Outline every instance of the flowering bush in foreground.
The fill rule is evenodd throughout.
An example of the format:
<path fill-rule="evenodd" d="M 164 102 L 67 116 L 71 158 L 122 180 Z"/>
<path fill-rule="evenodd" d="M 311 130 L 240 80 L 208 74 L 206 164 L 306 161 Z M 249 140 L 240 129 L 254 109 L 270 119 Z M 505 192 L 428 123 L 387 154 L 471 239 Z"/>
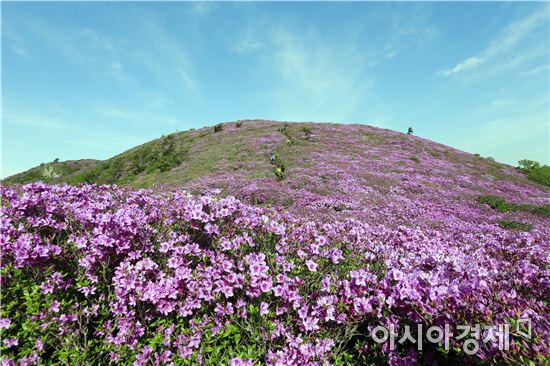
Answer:
<path fill-rule="evenodd" d="M 50 186 L 38 183 L 16 188 L 1 188 L 2 199 L 0 241 L 2 264 L 1 354 L 4 364 L 35 364 L 55 362 L 70 364 L 166 364 L 291 365 L 456 363 L 542 364 L 549 355 L 548 294 L 548 244 L 544 238 L 521 232 L 511 232 L 488 225 L 486 233 L 447 236 L 428 228 L 373 226 L 352 220 L 330 223 L 317 223 L 249 206 L 231 197 L 190 196 L 183 192 L 126 191 L 114 186 Z M 450 349 L 425 342 L 420 352 L 415 344 L 399 344 L 395 350 L 368 337 L 374 326 L 448 325 L 501 324 L 529 316 L 533 332 L 530 339 L 511 333 L 510 350 L 501 352 L 495 340 L 484 345 L 476 355 L 467 355 L 462 348 L 467 338 L 451 341 Z"/>

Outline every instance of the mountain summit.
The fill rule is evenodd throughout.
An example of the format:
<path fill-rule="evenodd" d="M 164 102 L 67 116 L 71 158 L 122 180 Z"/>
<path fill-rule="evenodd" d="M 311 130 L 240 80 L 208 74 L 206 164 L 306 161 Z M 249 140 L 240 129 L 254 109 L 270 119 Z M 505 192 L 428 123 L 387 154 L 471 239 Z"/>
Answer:
<path fill-rule="evenodd" d="M 537 206 L 550 204 L 550 188 L 530 181 L 516 168 L 474 155 L 412 135 L 365 125 L 349 125 L 322 123 L 290 123 L 259 120 L 243 120 L 168 135 L 136 147 L 104 161 L 88 160 L 48 163 L 5 179 L 3 183 L 26 183 L 39 180 L 50 183 L 77 183 L 114 184 L 135 188 L 158 187 L 184 188 L 193 193 L 212 193 L 235 196 L 247 203 L 284 209 L 307 215 L 327 219 L 351 217 L 400 224 L 417 223 L 415 218 L 423 217 L 422 221 L 437 226 L 442 222 L 440 216 L 457 215 L 463 220 L 468 220 L 468 213 L 462 210 L 488 208 L 478 203 L 480 196 L 496 196 L 506 201 Z M 532 221 L 541 219 L 530 210 L 509 210 L 507 216 L 530 216 Z M 494 210 L 489 210 L 488 222 L 495 224 L 499 218 L 492 216 Z"/>

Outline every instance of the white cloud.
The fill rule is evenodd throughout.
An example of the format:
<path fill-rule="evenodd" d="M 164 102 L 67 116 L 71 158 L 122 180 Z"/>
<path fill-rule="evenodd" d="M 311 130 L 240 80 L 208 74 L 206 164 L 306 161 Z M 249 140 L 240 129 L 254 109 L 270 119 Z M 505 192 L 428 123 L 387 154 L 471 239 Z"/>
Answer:
<path fill-rule="evenodd" d="M 491 102 L 489 106 L 489 110 L 492 111 L 499 111 L 509 109 L 518 105 L 518 100 L 514 99 L 499 99 Z"/>
<path fill-rule="evenodd" d="M 453 68 L 452 69 L 439 71 L 438 74 L 445 76 L 447 76 L 461 72 L 468 69 L 476 66 L 486 61 L 486 59 L 482 57 L 475 56 L 469 58 L 462 62 L 458 64 Z"/>
<path fill-rule="evenodd" d="M 178 73 L 181 78 L 184 82 L 185 85 L 188 90 L 192 90 L 194 87 L 194 83 L 193 81 L 185 70 L 181 68 L 179 68 L 178 71 Z"/>
<path fill-rule="evenodd" d="M 544 113 L 537 113 L 524 116 L 504 117 L 481 122 L 475 132 L 471 134 L 463 148 L 467 151 L 474 152 L 495 157 L 497 160 L 506 162 L 511 164 L 515 164 L 520 156 L 548 163 L 549 156 L 548 155 L 548 135 L 549 131 L 548 120 L 548 116 Z M 540 153 L 545 150 L 540 148 L 545 146 L 546 152 L 546 156 Z"/>
<path fill-rule="evenodd" d="M 100 107 L 94 109 L 95 112 L 103 116 L 111 118 L 120 119 L 135 119 L 140 118 L 140 114 L 134 111 L 120 108 L 112 107 Z"/>
<path fill-rule="evenodd" d="M 237 30 L 237 36 L 226 41 L 229 44 L 228 47 L 231 51 L 238 53 L 246 53 L 258 50 L 264 46 L 263 42 L 259 38 L 259 32 L 255 29 L 259 27 L 252 27 L 248 25 L 245 30 L 239 33 Z"/>
<path fill-rule="evenodd" d="M 209 15 L 213 10 L 216 5 L 216 4 L 212 2 L 200 1 L 189 2 L 191 13 L 195 16 L 203 17 Z"/>
<path fill-rule="evenodd" d="M 536 12 L 525 18 L 513 22 L 503 29 L 500 36 L 489 43 L 486 49 L 481 52 L 477 55 L 471 57 L 459 63 L 452 68 L 438 71 L 437 74 L 444 76 L 449 76 L 463 72 L 467 70 L 473 69 L 482 64 L 498 56 L 505 54 L 519 45 L 535 29 L 548 22 L 548 8 Z"/>
<path fill-rule="evenodd" d="M 263 45 L 262 43 L 253 39 L 249 38 L 245 38 L 240 40 L 234 45 L 230 48 L 235 52 L 240 53 L 245 53 L 253 51 L 258 49 L 262 47 Z"/>
<path fill-rule="evenodd" d="M 82 29 L 82 34 L 89 40 L 90 48 L 98 50 L 106 51 L 110 53 L 117 53 L 115 47 L 111 38 L 97 31 L 88 28 Z"/>
<path fill-rule="evenodd" d="M 198 84 L 193 74 L 191 59 L 183 44 L 181 34 L 174 34 L 160 27 L 161 22 L 158 21 L 152 13 L 143 12 L 137 17 L 143 38 L 143 44 L 147 47 L 139 47 L 133 50 L 136 61 L 147 69 L 155 78 L 158 84 L 165 88 L 170 88 L 174 87 L 174 75 L 179 75 L 183 87 L 182 90 L 190 92 L 195 90 Z"/>
<path fill-rule="evenodd" d="M 110 134 L 101 134 L 101 135 L 91 132 L 80 131 L 82 132 L 64 140 L 65 143 L 81 147 L 85 147 L 96 154 L 100 154 L 100 158 L 109 158 L 113 155 L 122 152 L 120 150 L 129 149 L 144 142 L 143 139 L 127 134 L 122 135 Z"/>
<path fill-rule="evenodd" d="M 29 53 L 25 44 L 24 39 L 19 32 L 17 32 L 12 23 L 7 21 L 3 20 L 2 29 L 2 37 L 7 43 L 13 51 L 23 57 L 29 57 Z"/>
<path fill-rule="evenodd" d="M 273 52 L 266 56 L 268 65 L 279 79 L 275 81 L 276 85 L 271 91 L 276 112 L 280 118 L 295 120 L 325 120 L 344 121 L 350 118 L 351 114 L 360 106 L 361 102 L 365 102 L 370 92 L 372 82 L 361 77 L 360 72 L 364 66 L 361 52 L 352 43 L 344 44 L 327 44 L 323 39 L 312 32 L 305 35 L 291 32 L 288 28 L 279 28 L 271 33 L 269 49 Z"/>
<path fill-rule="evenodd" d="M 520 73 L 521 76 L 528 76 L 537 75 L 543 72 L 548 72 L 549 68 L 549 65 L 547 64 L 545 65 L 539 66 Z"/>
<path fill-rule="evenodd" d="M 47 117 L 35 114 L 24 113 L 22 114 L 16 113 L 18 114 L 8 114 L 3 116 L 3 122 L 8 124 L 31 127 L 36 128 L 41 130 L 56 129 L 62 129 L 67 126 L 61 121 L 55 118 Z"/>

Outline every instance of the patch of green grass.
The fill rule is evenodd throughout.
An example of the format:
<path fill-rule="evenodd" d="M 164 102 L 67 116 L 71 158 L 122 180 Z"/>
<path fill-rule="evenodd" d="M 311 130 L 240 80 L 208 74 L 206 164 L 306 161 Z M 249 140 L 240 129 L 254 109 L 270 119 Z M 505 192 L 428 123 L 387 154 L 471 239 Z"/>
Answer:
<path fill-rule="evenodd" d="M 492 208 L 497 210 L 501 212 L 528 211 L 541 216 L 550 217 L 550 205 L 519 204 L 508 202 L 504 198 L 492 195 L 487 195 L 483 196 L 478 196 L 476 200 L 479 203 L 488 205 Z"/>
<path fill-rule="evenodd" d="M 504 199 L 500 197 L 491 195 L 487 195 L 485 196 L 481 196 L 477 197 L 477 202 L 483 204 L 488 204 L 491 208 L 496 209 L 500 212 L 516 211 L 516 205 L 509 203 Z"/>
<path fill-rule="evenodd" d="M 124 184 L 132 182 L 139 176 L 148 175 L 156 175 L 160 173 L 166 172 L 176 167 L 187 157 L 188 147 L 185 138 L 181 141 L 176 141 L 174 135 L 168 135 L 152 143 L 146 144 L 130 150 L 106 161 L 102 162 L 94 167 L 76 175 L 68 177 L 66 181 L 71 184 L 85 183 L 108 184 Z"/>
<path fill-rule="evenodd" d="M 538 166 L 526 172 L 527 174 L 528 179 L 543 185 L 550 186 L 550 166 L 542 165 L 544 166 Z"/>
<path fill-rule="evenodd" d="M 437 188 L 439 187 L 435 184 L 431 182 L 424 180 L 420 182 L 422 183 L 422 184 L 429 187 L 433 188 Z"/>
<path fill-rule="evenodd" d="M 377 134 L 366 132 L 361 135 L 366 139 L 366 140 L 376 145 L 381 144 L 386 142 L 386 138 L 383 136 Z"/>
<path fill-rule="evenodd" d="M 508 229 L 524 231 L 530 231 L 533 225 L 521 222 L 510 220 L 501 220 L 497 222 L 499 226 L 504 229 Z"/>
<path fill-rule="evenodd" d="M 80 167 L 76 164 L 71 164 L 67 162 L 53 162 L 51 163 L 44 163 L 23 173 L 18 174 L 7 179 L 4 181 L 7 183 L 25 184 L 37 181 L 42 181 L 46 183 L 50 183 L 55 182 L 58 178 L 62 178 L 70 175 L 79 170 Z"/>
<path fill-rule="evenodd" d="M 420 160 L 419 158 L 415 156 L 411 156 L 410 158 L 409 156 L 409 160 L 411 160 L 418 164 L 419 162 L 420 164 Z"/>

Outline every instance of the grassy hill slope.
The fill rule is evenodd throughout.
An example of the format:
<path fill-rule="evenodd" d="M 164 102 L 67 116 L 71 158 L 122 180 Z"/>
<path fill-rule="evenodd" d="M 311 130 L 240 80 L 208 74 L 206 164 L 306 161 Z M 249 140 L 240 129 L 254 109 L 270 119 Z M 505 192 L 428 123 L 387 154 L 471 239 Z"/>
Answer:
<path fill-rule="evenodd" d="M 116 184 L 134 188 L 155 187 L 183 187 L 194 193 L 208 193 L 213 191 L 222 195 L 233 195 L 242 200 L 253 204 L 286 209 L 302 214 L 330 220 L 350 218 L 361 219 L 388 224 L 419 224 L 419 217 L 424 225 L 437 226 L 443 221 L 441 216 L 452 215 L 467 221 L 474 215 L 469 210 L 487 210 L 488 206 L 478 201 L 480 196 L 495 196 L 518 207 L 538 207 L 550 204 L 550 188 L 528 180 L 524 174 L 515 168 L 418 137 L 365 125 L 348 125 L 321 123 L 290 123 L 256 120 L 248 120 L 221 124 L 217 126 L 171 134 L 133 148 L 105 161 L 93 161 L 77 166 L 69 162 L 53 164 L 56 171 L 65 166 L 73 166 L 57 176 L 44 177 L 44 168 L 39 167 L 6 179 L 4 183 L 22 183 L 40 179 L 49 182 Z M 488 209 L 488 222 L 538 222 L 540 215 L 533 217 L 534 209 L 511 209 L 494 217 L 495 210 Z M 276 154 L 278 163 L 286 168 L 281 178 L 276 175 L 269 156 Z"/>

